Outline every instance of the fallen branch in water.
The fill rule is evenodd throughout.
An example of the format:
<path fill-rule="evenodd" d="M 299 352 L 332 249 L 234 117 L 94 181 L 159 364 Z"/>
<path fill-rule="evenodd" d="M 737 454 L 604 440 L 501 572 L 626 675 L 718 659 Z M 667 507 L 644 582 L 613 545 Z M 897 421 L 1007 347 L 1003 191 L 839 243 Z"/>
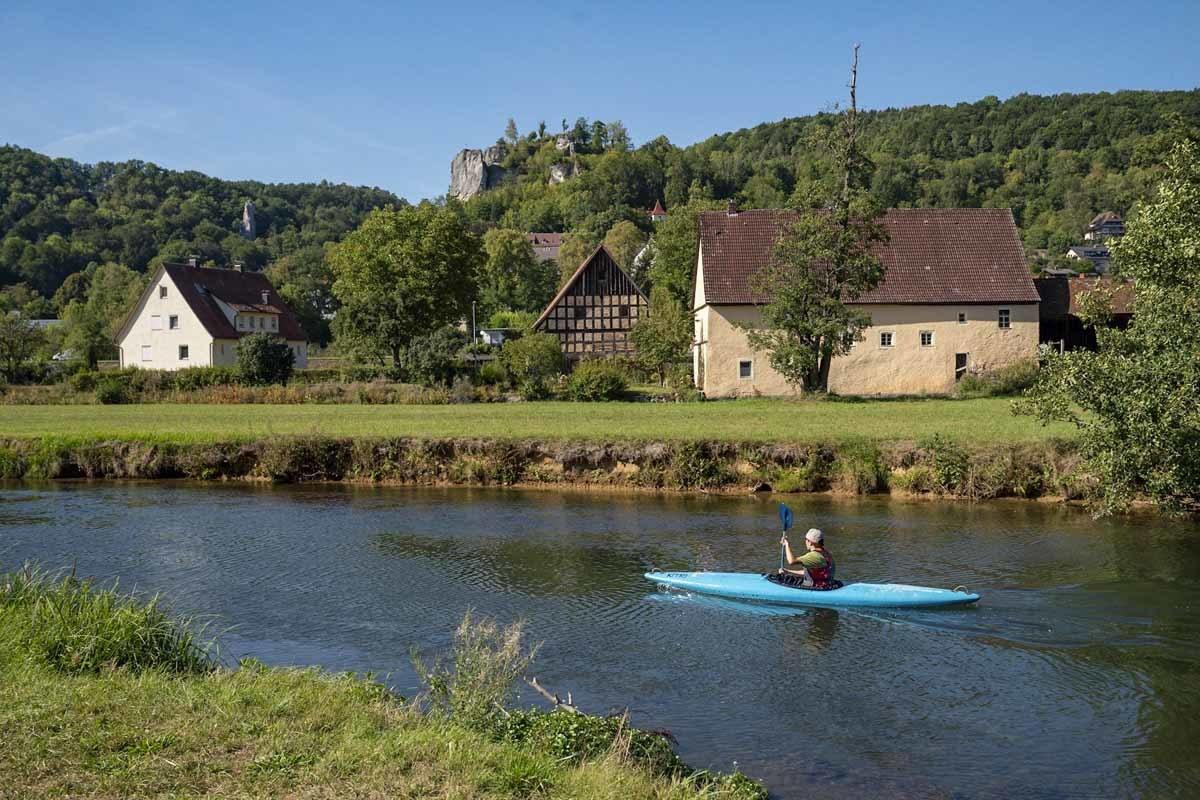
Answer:
<path fill-rule="evenodd" d="M 572 697 L 569 691 L 565 702 L 555 693 L 551 693 L 539 684 L 535 676 L 531 679 L 526 678 L 525 682 L 556 708 L 563 708 L 575 713 L 582 713 L 573 703 Z"/>

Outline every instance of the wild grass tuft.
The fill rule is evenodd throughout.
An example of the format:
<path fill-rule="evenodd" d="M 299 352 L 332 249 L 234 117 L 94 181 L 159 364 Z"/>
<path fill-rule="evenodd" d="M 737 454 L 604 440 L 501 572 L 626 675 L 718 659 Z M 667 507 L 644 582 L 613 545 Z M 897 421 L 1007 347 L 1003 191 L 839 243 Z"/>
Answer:
<path fill-rule="evenodd" d="M 146 601 L 119 593 L 116 586 L 102 588 L 71 574 L 60 578 L 28 565 L 23 570 L 0 577 L 0 608 L 9 611 L 25 610 L 30 621 L 20 634 L 28 651 L 58 670 L 71 673 L 86 673 L 121 668 L 135 670 L 158 669 L 176 673 L 198 673 L 214 668 L 208 645 L 202 644 L 191 620 L 176 620 L 161 608 L 156 597 Z"/>

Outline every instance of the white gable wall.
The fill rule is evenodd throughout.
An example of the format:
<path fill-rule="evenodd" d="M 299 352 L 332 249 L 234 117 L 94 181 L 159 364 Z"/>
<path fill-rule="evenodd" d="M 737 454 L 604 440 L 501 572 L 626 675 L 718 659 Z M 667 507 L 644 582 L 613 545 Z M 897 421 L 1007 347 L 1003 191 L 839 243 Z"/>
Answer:
<path fill-rule="evenodd" d="M 207 366 L 212 364 L 212 338 L 192 311 L 167 273 L 161 269 L 156 272 L 154 281 L 140 301 L 128 330 L 119 342 L 122 367 L 174 370 L 192 366 Z M 172 330 L 169 324 L 171 315 L 177 317 L 178 327 Z M 179 349 L 182 345 L 187 347 L 187 359 L 180 358 Z M 160 289 L 166 287 L 166 297 L 160 297 Z"/>

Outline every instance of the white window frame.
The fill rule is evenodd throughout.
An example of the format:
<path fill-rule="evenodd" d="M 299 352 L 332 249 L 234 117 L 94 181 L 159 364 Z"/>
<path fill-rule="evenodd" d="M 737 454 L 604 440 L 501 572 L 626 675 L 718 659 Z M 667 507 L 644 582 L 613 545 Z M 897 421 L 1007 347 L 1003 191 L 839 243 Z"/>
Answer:
<path fill-rule="evenodd" d="M 919 333 L 919 339 L 921 347 L 926 348 L 930 348 L 934 347 L 935 339 L 934 331 L 930 330 L 921 330 Z M 924 340 L 928 337 L 928 343 Z"/>
<path fill-rule="evenodd" d="M 179 330 L 179 315 L 168 315 L 168 330 Z"/>
<path fill-rule="evenodd" d="M 739 380 L 754 380 L 754 364 L 753 359 L 739 359 L 737 366 Z M 749 375 L 742 375 L 742 369 L 744 365 L 749 366 Z"/>
<path fill-rule="evenodd" d="M 886 349 L 890 349 L 894 347 L 895 341 L 895 333 L 892 331 L 881 331 L 879 335 L 879 347 Z M 884 336 L 886 338 L 886 344 Z"/>
<path fill-rule="evenodd" d="M 179 345 L 177 353 L 178 353 L 178 360 L 182 361 L 189 360 L 190 354 L 189 345 Z"/>
<path fill-rule="evenodd" d="M 140 353 L 141 361 L 144 362 L 153 361 L 153 345 L 148 344 L 141 345 Z"/>
<path fill-rule="evenodd" d="M 162 320 L 162 315 L 155 314 L 150 316 L 150 331 L 160 331 L 163 329 Z"/>
<path fill-rule="evenodd" d="M 959 311 L 957 316 L 957 320 L 958 324 L 967 324 L 968 320 L 967 312 L 963 311 Z"/>
<path fill-rule="evenodd" d="M 1011 329 L 1011 310 L 1006 308 L 998 309 L 998 327 L 1002 330 L 1007 330 Z"/>

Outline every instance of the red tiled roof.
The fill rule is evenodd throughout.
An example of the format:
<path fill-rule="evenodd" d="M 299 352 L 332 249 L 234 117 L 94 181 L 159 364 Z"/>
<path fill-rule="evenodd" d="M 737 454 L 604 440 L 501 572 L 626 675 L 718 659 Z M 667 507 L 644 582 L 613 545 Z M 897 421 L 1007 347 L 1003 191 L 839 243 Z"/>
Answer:
<path fill-rule="evenodd" d="M 1004 209 L 890 209 L 881 221 L 890 239 L 876 249 L 885 269 L 885 279 L 873 290 L 856 299 L 854 303 L 901 304 L 1035 303 L 1039 301 L 1010 210 Z M 795 217 L 795 212 L 780 210 L 751 210 L 730 215 L 726 212 L 705 212 L 700 215 L 700 239 L 703 256 L 704 296 L 710 304 L 757 304 L 769 299 L 753 290 L 753 274 L 770 261 L 778 236 Z"/>
<path fill-rule="evenodd" d="M 660 201 L 657 199 L 653 208 L 650 212 L 650 216 L 665 216 L 666 212 Z"/>
<path fill-rule="evenodd" d="M 224 339 L 237 338 L 255 331 L 238 331 L 230 322 L 213 298 L 217 298 L 239 310 L 279 314 L 279 335 L 288 340 L 305 340 L 305 335 L 296 317 L 262 273 L 195 267 L 183 264 L 166 263 L 162 267 L 211 337 Z M 267 292 L 267 304 L 262 302 L 263 292 Z"/>
<path fill-rule="evenodd" d="M 1089 229 L 1097 228 L 1106 223 L 1123 223 L 1122 217 L 1114 211 L 1106 211 L 1098 214 L 1092 219 L 1088 226 Z"/>
<path fill-rule="evenodd" d="M 561 246 L 563 233 L 551 233 L 531 232 L 526 235 L 531 244 L 536 247 L 557 247 Z"/>

